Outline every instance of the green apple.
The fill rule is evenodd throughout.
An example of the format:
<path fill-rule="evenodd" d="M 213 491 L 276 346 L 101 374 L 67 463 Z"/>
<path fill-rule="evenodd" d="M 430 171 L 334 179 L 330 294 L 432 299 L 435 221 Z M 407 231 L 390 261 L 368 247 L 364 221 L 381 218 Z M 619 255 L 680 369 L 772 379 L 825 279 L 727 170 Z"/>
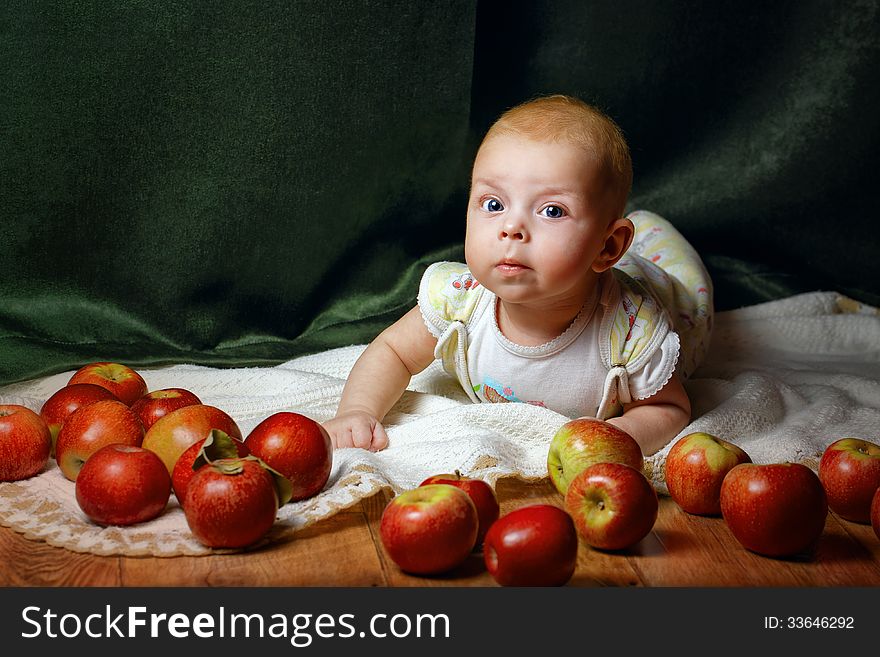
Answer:
<path fill-rule="evenodd" d="M 547 462 L 550 479 L 561 494 L 565 495 L 572 480 L 586 468 L 597 463 L 612 462 L 623 463 L 642 472 L 644 459 L 640 446 L 629 434 L 607 422 L 591 418 L 579 418 L 565 423 L 552 438 L 549 448 Z"/>
<path fill-rule="evenodd" d="M 146 432 L 142 446 L 156 453 L 165 464 L 169 474 L 173 474 L 174 467 L 178 459 L 191 445 L 208 437 L 214 429 L 219 429 L 234 439 L 242 441 L 242 434 L 235 421 L 226 413 L 220 409 L 209 405 L 195 404 L 179 408 L 158 419 Z"/>
<path fill-rule="evenodd" d="M 147 393 L 147 384 L 140 374 L 126 365 L 110 362 L 95 362 L 85 365 L 76 371 L 69 381 L 68 385 L 89 383 L 103 387 L 110 391 L 120 401 L 129 406 L 142 396 Z"/>
<path fill-rule="evenodd" d="M 818 475 L 826 493 L 829 508 L 844 519 L 854 522 L 868 524 L 870 520 L 870 509 L 875 492 L 880 486 L 880 445 L 860 438 L 842 438 L 828 445 L 824 451 L 819 464 Z"/>
<path fill-rule="evenodd" d="M 751 462 L 749 455 L 736 445 L 704 432 L 694 432 L 683 437 L 675 443 L 668 453 L 665 463 L 665 480 L 670 496 L 686 512 L 697 515 L 721 515 L 720 494 L 722 482 L 727 473 L 738 464 Z"/>

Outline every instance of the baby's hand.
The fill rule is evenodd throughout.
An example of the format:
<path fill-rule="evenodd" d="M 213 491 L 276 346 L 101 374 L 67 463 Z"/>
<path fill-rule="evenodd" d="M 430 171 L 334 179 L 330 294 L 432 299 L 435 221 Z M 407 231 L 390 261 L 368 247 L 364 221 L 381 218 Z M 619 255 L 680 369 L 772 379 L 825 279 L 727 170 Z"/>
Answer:
<path fill-rule="evenodd" d="M 374 417 L 365 412 L 359 411 L 355 411 L 339 415 L 323 424 L 330 435 L 334 448 L 356 447 L 370 450 L 375 452 L 384 449 L 388 443 L 388 437 L 382 424 Z"/>

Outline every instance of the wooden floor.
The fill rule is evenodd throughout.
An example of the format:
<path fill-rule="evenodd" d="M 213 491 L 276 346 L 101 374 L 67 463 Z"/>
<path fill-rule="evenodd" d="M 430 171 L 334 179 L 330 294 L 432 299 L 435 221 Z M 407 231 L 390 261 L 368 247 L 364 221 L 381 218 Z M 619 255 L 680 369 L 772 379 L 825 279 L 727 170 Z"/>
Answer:
<path fill-rule="evenodd" d="M 8 528 L 0 528 L 0 585 L 7 586 L 382 586 L 496 586 L 478 554 L 448 575 L 427 578 L 405 575 L 386 556 L 377 537 L 380 517 L 389 496 L 380 494 L 305 530 L 288 540 L 245 553 L 199 557 L 153 558 L 105 557 L 76 553 L 24 538 Z M 870 526 L 851 523 L 829 514 L 824 533 L 812 554 L 789 560 L 770 559 L 747 552 L 736 542 L 721 518 L 700 518 L 683 513 L 669 498 L 661 498 L 659 517 L 652 533 L 632 549 L 618 553 L 605 553 L 580 545 L 578 568 L 568 586 L 732 587 L 778 586 L 880 586 L 880 543 Z M 562 499 L 548 482 L 534 485 L 508 479 L 498 484 L 497 492 L 504 513 L 529 503 L 541 502 L 561 505 Z"/>

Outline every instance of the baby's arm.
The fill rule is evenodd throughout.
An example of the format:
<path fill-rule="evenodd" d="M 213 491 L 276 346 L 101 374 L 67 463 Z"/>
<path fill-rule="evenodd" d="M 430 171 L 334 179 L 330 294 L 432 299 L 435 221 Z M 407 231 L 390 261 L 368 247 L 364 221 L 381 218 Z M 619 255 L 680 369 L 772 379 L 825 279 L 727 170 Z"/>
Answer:
<path fill-rule="evenodd" d="M 690 422 L 691 405 L 684 387 L 677 376 L 673 376 L 663 388 L 651 397 L 624 405 L 624 412 L 621 416 L 608 419 L 607 421 L 630 434 L 641 446 L 643 454 L 647 456 L 653 454 L 663 447 L 683 429 Z"/>
<path fill-rule="evenodd" d="M 369 345 L 352 368 L 344 388 L 336 416 L 324 424 L 335 448 L 348 447 L 359 447 L 377 451 L 386 448 L 388 439 L 381 422 L 385 415 L 404 392 L 412 376 L 424 370 L 434 359 L 434 351 L 437 340 L 428 330 L 423 321 L 420 309 L 416 306 L 399 320 L 384 331 Z"/>

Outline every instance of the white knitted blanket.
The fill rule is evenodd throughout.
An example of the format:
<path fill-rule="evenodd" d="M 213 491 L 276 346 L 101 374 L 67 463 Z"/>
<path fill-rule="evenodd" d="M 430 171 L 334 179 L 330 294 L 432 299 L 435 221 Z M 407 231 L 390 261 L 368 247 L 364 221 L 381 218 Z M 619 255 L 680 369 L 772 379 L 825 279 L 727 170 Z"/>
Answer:
<path fill-rule="evenodd" d="M 880 311 L 831 292 L 816 292 L 718 314 L 708 357 L 686 384 L 693 406 L 693 421 L 680 435 L 703 430 L 741 445 L 756 462 L 799 461 L 815 468 L 825 446 L 843 436 L 859 436 L 880 443 Z M 548 441 L 567 418 L 544 408 L 523 404 L 472 404 L 458 385 L 435 364 L 414 378 L 408 390 L 385 420 L 391 445 L 379 454 L 353 449 L 336 450 L 330 481 L 324 491 L 310 500 L 284 505 L 266 541 L 272 541 L 329 516 L 384 488 L 400 491 L 417 485 L 428 475 L 457 470 L 493 483 L 506 475 L 534 481 L 545 476 Z M 296 411 L 322 422 L 333 417 L 347 373 L 365 346 L 358 345 L 302 357 L 272 368 L 217 369 L 183 364 L 140 371 L 151 390 L 169 387 L 189 388 L 205 402 L 225 410 L 236 420 L 245 436 L 259 421 L 278 411 Z M 211 554 L 192 537 L 173 495 L 165 514 L 152 521 L 127 528 L 101 528 L 90 523 L 75 503 L 74 488 L 53 463 L 42 474 L 25 481 L 0 484 L 0 522 L 31 538 L 76 551 L 105 554 L 169 556 Z M 0 388 L 0 403 L 17 403 L 38 411 L 45 399 L 68 381 L 71 371 L 53 376 Z M 664 494 L 663 464 L 671 443 L 646 459 L 646 471 L 659 491 Z"/>

